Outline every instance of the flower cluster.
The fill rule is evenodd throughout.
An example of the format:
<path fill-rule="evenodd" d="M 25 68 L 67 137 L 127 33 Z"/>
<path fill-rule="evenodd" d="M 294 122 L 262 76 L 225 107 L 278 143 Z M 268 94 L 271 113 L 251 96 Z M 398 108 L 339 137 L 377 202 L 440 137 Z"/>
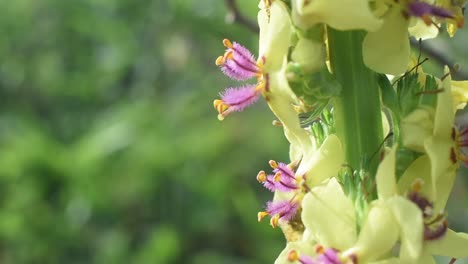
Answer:
<path fill-rule="evenodd" d="M 273 122 L 281 127 L 290 145 L 289 164 L 270 160 L 271 174 L 260 170 L 256 180 L 275 195 L 258 214 L 259 221 L 269 216 L 271 226 L 282 228 L 287 240 L 286 247 L 276 260 L 276 264 L 298 263 L 305 264 L 353 264 L 434 263 L 433 254 L 459 258 L 468 257 L 468 235 L 450 230 L 445 207 L 461 165 L 468 163 L 468 128 L 455 126 L 455 112 L 464 108 L 468 100 L 468 81 L 452 81 L 448 69 L 440 80 L 423 72 L 419 62 L 413 68 L 408 38 L 412 36 L 423 39 L 435 37 L 444 23 L 452 36 L 464 23 L 462 8 L 465 1 L 431 0 L 293 0 L 289 1 L 261 0 L 259 4 L 258 21 L 260 30 L 258 60 L 244 45 L 224 39 L 225 53 L 216 59 L 216 64 L 224 74 L 236 81 L 247 81 L 255 79 L 254 83 L 228 88 L 213 102 L 220 121 L 233 112 L 240 112 L 263 97 L 278 120 Z M 362 74 L 375 79 L 376 89 L 380 89 L 378 98 L 371 98 L 379 107 L 375 113 L 369 113 L 357 98 L 344 98 L 342 91 L 348 89 L 360 89 L 359 85 L 342 82 L 339 77 L 348 73 L 341 71 L 349 67 L 350 80 L 361 79 L 361 73 L 350 65 L 336 65 L 332 32 L 353 32 L 349 40 L 360 39 L 359 46 L 349 45 L 351 54 L 363 54 L 355 59 L 357 65 L 364 65 Z M 379 124 L 370 124 L 360 117 L 353 128 L 336 126 L 332 120 L 342 121 L 345 112 L 340 104 L 348 100 L 353 110 L 364 116 L 378 115 Z M 360 136 L 355 142 L 349 135 L 365 134 L 369 125 L 381 128 L 379 133 L 368 137 L 389 139 L 369 151 L 365 137 Z M 359 153 L 359 163 L 350 165 L 350 153 Z M 386 75 L 396 75 L 392 85 Z M 381 112 L 385 113 L 380 123 Z"/>

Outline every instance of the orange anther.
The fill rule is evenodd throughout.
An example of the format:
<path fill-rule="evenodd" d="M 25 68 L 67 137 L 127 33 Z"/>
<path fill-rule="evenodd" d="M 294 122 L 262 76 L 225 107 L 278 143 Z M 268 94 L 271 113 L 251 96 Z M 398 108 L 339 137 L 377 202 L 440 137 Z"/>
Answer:
<path fill-rule="evenodd" d="M 219 99 L 215 99 L 213 103 L 214 107 L 220 114 L 224 112 L 228 109 L 228 105 L 225 104 L 224 101 L 223 101 Z"/>
<path fill-rule="evenodd" d="M 287 259 L 291 262 L 299 260 L 299 255 L 297 251 L 296 250 L 293 250 L 289 251 Z"/>
<path fill-rule="evenodd" d="M 316 245 L 315 248 L 315 252 L 318 254 L 323 254 L 325 252 L 325 248 L 321 245 Z"/>
<path fill-rule="evenodd" d="M 269 164 L 273 169 L 276 169 L 278 166 L 277 162 L 273 160 L 271 160 L 270 159 Z"/>
<path fill-rule="evenodd" d="M 411 187 L 414 192 L 420 192 L 424 184 L 424 181 L 422 179 L 418 178 L 414 180 L 411 186 Z"/>
<path fill-rule="evenodd" d="M 228 52 L 227 50 L 223 56 L 223 58 L 224 62 L 225 62 L 230 59 L 233 59 L 234 55 L 233 56 L 233 52 L 232 50 L 228 50 Z"/>
<path fill-rule="evenodd" d="M 258 222 L 262 221 L 264 217 L 268 216 L 270 214 L 267 212 L 258 212 L 257 219 L 258 217 Z"/>
<path fill-rule="evenodd" d="M 428 14 L 425 14 L 421 16 L 422 19 L 427 26 L 430 26 L 433 22 L 431 18 Z"/>
<path fill-rule="evenodd" d="M 279 220 L 279 215 L 276 215 L 270 219 L 270 225 L 274 228 L 276 228 L 278 226 Z"/>
<path fill-rule="evenodd" d="M 227 48 L 232 48 L 233 46 L 232 42 L 228 39 L 223 39 L 223 45 Z"/>
<path fill-rule="evenodd" d="M 263 92 L 263 91 L 265 88 L 265 83 L 264 81 L 260 81 L 257 85 L 255 89 L 256 92 Z"/>
<path fill-rule="evenodd" d="M 262 183 L 266 181 L 266 175 L 265 171 L 260 171 L 257 175 L 256 179 L 257 179 L 258 182 Z"/>
<path fill-rule="evenodd" d="M 220 105 L 224 104 L 222 100 L 218 99 L 216 99 L 213 101 L 213 105 L 216 110 L 219 110 L 217 109 L 221 106 Z"/>
<path fill-rule="evenodd" d="M 225 62 L 224 57 L 222 56 L 220 56 L 216 59 L 215 64 L 218 66 L 220 66 L 224 64 Z"/>
<path fill-rule="evenodd" d="M 279 182 L 281 181 L 281 174 L 282 173 L 278 172 L 274 175 L 274 181 Z"/>

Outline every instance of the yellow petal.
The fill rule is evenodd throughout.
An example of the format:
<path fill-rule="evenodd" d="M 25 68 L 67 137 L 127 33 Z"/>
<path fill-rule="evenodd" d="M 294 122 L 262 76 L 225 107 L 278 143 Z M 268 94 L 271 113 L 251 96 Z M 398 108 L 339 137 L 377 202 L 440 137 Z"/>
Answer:
<path fill-rule="evenodd" d="M 426 251 L 434 255 L 446 256 L 454 258 L 464 258 L 468 257 L 468 233 L 457 233 L 449 229 L 445 235 L 441 239 L 430 241 L 426 241 L 425 247 Z"/>
<path fill-rule="evenodd" d="M 456 176 L 456 170 L 451 170 L 453 171 L 448 171 L 446 174 L 439 178 L 437 183 L 438 184 L 434 185 L 437 191 L 437 196 L 434 200 L 434 211 L 437 212 L 443 211 L 446 206 L 448 200 L 452 191 Z"/>
<path fill-rule="evenodd" d="M 354 207 L 352 201 L 343 193 L 342 188 L 335 178 L 331 178 L 328 182 L 313 188 L 309 193 L 305 195 L 302 204 L 303 211 L 301 215 L 304 225 L 320 243 L 327 247 L 332 247 L 341 250 L 347 249 L 356 242 L 356 223 Z"/>
<path fill-rule="evenodd" d="M 301 127 L 299 121 L 298 114 L 292 105 L 297 100 L 295 95 L 292 91 L 286 79 L 285 71 L 286 61 L 280 71 L 269 73 L 269 91 L 266 97 L 269 107 L 283 125 L 286 137 L 291 144 L 294 145 L 296 150 L 298 149 L 302 150 L 301 156 L 314 150 L 314 144 L 308 132 Z M 300 154 L 296 153 L 294 154 L 296 157 Z"/>
<path fill-rule="evenodd" d="M 368 264 L 400 264 L 400 260 L 397 258 L 391 258 L 387 259 L 376 261 L 369 262 Z"/>
<path fill-rule="evenodd" d="M 438 94 L 437 101 L 437 105 L 434 120 L 434 136 L 444 139 L 451 138 L 452 128 L 454 122 L 455 116 L 453 108 L 453 102 L 451 88 L 451 78 L 449 74 L 443 81 L 442 85 L 443 91 Z M 450 73 L 448 67 L 445 67 L 444 73 L 446 74 Z"/>
<path fill-rule="evenodd" d="M 424 141 L 428 138 L 432 137 L 434 128 L 434 109 L 427 107 L 423 108 L 419 108 L 415 110 L 405 117 L 403 119 L 401 122 L 401 132 L 403 144 L 406 147 L 412 150 L 420 152 L 424 152 Z"/>
<path fill-rule="evenodd" d="M 387 204 L 392 212 L 394 217 L 399 225 L 400 231 L 401 251 L 406 252 L 404 257 L 410 260 L 414 260 L 420 257 L 423 244 L 423 216 L 421 211 L 415 204 L 403 197 L 397 196 L 386 201 Z M 407 263 L 413 263 L 412 261 Z"/>
<path fill-rule="evenodd" d="M 387 199 L 397 194 L 396 182 L 395 175 L 395 164 L 397 145 L 395 145 L 390 152 L 386 155 L 384 159 L 380 164 L 377 171 L 376 176 L 377 194 L 378 192 L 379 199 Z"/>
<path fill-rule="evenodd" d="M 364 62 L 368 67 L 377 72 L 396 75 L 404 72 L 407 68 L 410 57 L 410 50 L 408 36 L 408 21 L 402 16 L 401 9 L 394 7 L 385 15 L 383 24 L 377 32 L 369 32 L 366 36 L 363 43 L 363 56 Z"/>
<path fill-rule="evenodd" d="M 325 48 L 322 42 L 314 41 L 304 38 L 300 38 L 293 51 L 291 55 L 292 59 L 296 62 L 300 64 L 307 72 L 313 72 L 318 70 L 325 66 Z"/>
<path fill-rule="evenodd" d="M 344 30 L 363 29 L 369 31 L 375 31 L 382 25 L 382 21 L 374 15 L 369 6 L 369 0 L 316 0 L 312 1 L 300 0 L 295 0 L 297 3 L 297 7 L 299 14 L 303 16 L 304 20 L 308 20 L 308 24 L 312 26 L 318 23 L 324 23 L 338 30 Z"/>
<path fill-rule="evenodd" d="M 361 261 L 365 262 L 369 260 L 375 260 L 389 253 L 392 249 L 397 241 L 399 232 L 399 228 L 391 210 L 386 205 L 384 202 L 378 202 L 373 204 L 369 212 L 359 235 L 358 241 L 355 247 L 359 255 Z"/>
<path fill-rule="evenodd" d="M 408 28 L 408 30 L 410 34 L 411 35 L 417 39 L 421 39 L 424 40 L 434 38 L 438 36 L 439 30 L 436 26 L 432 24 L 429 26 L 426 25 L 422 19 L 417 19 L 415 24 Z"/>
<path fill-rule="evenodd" d="M 284 3 L 280 1 L 273 1 L 269 9 L 261 9 L 258 14 L 258 21 L 260 29 L 259 50 L 259 60 L 263 57 L 265 58 L 265 65 L 262 67 L 265 72 L 277 71 L 281 68 L 284 58 L 288 51 L 290 44 L 290 37 L 292 30 L 292 25 L 288 10 Z M 268 18 L 268 11 L 270 15 Z"/>
<path fill-rule="evenodd" d="M 339 170 L 344 162 L 344 155 L 341 143 L 338 137 L 332 134 L 328 136 L 317 151 L 310 152 L 304 156 L 300 165 L 296 173 L 297 176 L 301 176 L 305 175 L 307 186 L 312 187 L 332 177 L 337 176 Z"/>
<path fill-rule="evenodd" d="M 451 81 L 451 88 L 453 100 L 453 104 L 455 109 L 463 109 L 466 105 L 468 101 L 468 81 Z"/>
<path fill-rule="evenodd" d="M 458 163 L 455 163 L 451 154 L 454 142 L 435 138 L 436 137 L 426 140 L 425 145 L 426 152 L 431 162 L 432 192 L 437 206 L 436 210 L 443 209 L 453 186 L 458 166 Z"/>
<path fill-rule="evenodd" d="M 400 194 L 404 194 L 411 190 L 412 185 L 416 179 L 422 179 L 423 183 L 421 191 L 428 200 L 433 201 L 434 197 L 432 192 L 432 188 L 431 165 L 430 161 L 427 155 L 423 155 L 411 163 L 411 164 L 406 170 L 398 182 L 398 189 Z"/>

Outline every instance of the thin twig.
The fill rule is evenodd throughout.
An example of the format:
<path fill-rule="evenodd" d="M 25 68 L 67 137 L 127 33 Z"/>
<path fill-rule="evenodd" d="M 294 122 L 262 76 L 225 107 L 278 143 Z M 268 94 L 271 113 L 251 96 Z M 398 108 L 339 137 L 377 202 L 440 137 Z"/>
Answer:
<path fill-rule="evenodd" d="M 231 22 L 233 23 L 237 23 L 244 26 L 253 32 L 257 33 L 259 32 L 259 28 L 256 22 L 256 21 L 253 20 L 243 15 L 240 11 L 238 7 L 237 2 L 236 0 L 225 0 L 226 5 L 228 9 L 227 19 Z"/>
<path fill-rule="evenodd" d="M 424 42 L 420 42 L 411 36 L 410 41 L 412 47 L 419 49 L 423 53 L 430 57 L 440 65 L 447 65 L 452 73 L 453 79 L 458 80 L 468 80 L 468 72 L 464 70 L 458 68 L 455 62 L 449 58 L 447 54 L 442 51 L 435 48 L 429 44 Z M 237 23 L 244 26 L 251 31 L 257 33 L 259 32 L 259 28 L 257 24 L 254 20 L 247 17 L 241 13 L 237 4 L 237 0 L 225 0 L 228 11 L 227 17 L 229 21 L 233 23 Z"/>

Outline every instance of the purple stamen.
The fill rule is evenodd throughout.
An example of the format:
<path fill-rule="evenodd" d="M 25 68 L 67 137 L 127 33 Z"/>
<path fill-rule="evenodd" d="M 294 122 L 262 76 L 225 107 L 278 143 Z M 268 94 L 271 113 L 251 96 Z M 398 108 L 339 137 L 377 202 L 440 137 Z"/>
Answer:
<path fill-rule="evenodd" d="M 430 214 L 428 214 L 426 209 L 431 208 L 433 208 L 433 203 L 431 202 L 426 198 L 422 196 L 417 192 L 409 192 L 407 196 L 408 199 L 418 206 L 423 213 L 423 215 L 425 218 L 430 216 Z"/>
<path fill-rule="evenodd" d="M 317 257 L 318 263 L 323 264 L 342 264 L 341 260 L 339 259 L 338 252 L 330 248 L 327 248 L 322 254 Z"/>
<path fill-rule="evenodd" d="M 233 42 L 233 47 L 230 49 L 234 51 L 234 58 L 239 61 L 243 64 L 246 65 L 250 65 L 255 68 L 257 67 L 256 61 L 254 56 L 247 48 L 236 42 Z"/>
<path fill-rule="evenodd" d="M 291 201 L 285 201 L 273 202 L 271 201 L 267 203 L 266 211 L 273 217 L 275 215 L 279 215 L 279 219 L 287 221 L 293 218 L 295 215 L 297 211 L 299 206 L 298 204 Z"/>
<path fill-rule="evenodd" d="M 236 80 L 242 81 L 250 79 L 256 77 L 258 73 L 258 69 L 252 69 L 245 65 L 241 64 L 235 59 L 228 59 L 221 67 L 222 72 L 229 77 Z"/>
<path fill-rule="evenodd" d="M 273 170 L 274 173 L 281 172 L 282 175 L 284 175 L 288 176 L 289 179 L 295 180 L 295 175 L 293 171 L 287 166 L 287 164 L 280 162 L 279 164 L 278 162 L 278 167 Z"/>
<path fill-rule="evenodd" d="M 412 1 L 408 6 L 408 11 L 409 15 L 417 17 L 422 17 L 426 15 L 430 15 L 438 17 L 447 18 L 453 18 L 453 14 L 449 11 L 443 8 L 431 5 L 431 4 L 424 2 L 416 1 Z"/>
<path fill-rule="evenodd" d="M 263 182 L 263 186 L 267 189 L 273 192 L 277 190 L 276 184 L 274 180 L 274 175 L 269 175 L 265 178 L 267 179 Z"/>
<path fill-rule="evenodd" d="M 298 189 L 297 185 L 293 183 L 283 182 L 281 179 L 281 181 L 276 183 L 275 188 L 276 186 L 276 190 L 284 192 L 289 192 L 294 191 Z"/>
<path fill-rule="evenodd" d="M 258 100 L 260 96 L 260 92 L 257 91 L 257 85 L 248 85 L 238 88 L 227 88 L 224 92 L 220 94 L 222 101 L 229 107 L 229 111 L 234 111 L 239 112 L 243 110 L 254 103 Z"/>
<path fill-rule="evenodd" d="M 223 58 L 220 62 L 221 69 L 225 75 L 233 79 L 242 81 L 250 79 L 255 77 L 259 75 L 261 71 L 256 63 L 255 58 L 249 50 L 235 41 L 232 45 L 229 40 L 225 40 L 224 43 L 228 48 Z"/>
<path fill-rule="evenodd" d="M 427 240 L 435 240 L 440 238 L 443 236 L 444 236 L 448 229 L 448 226 L 446 221 L 443 221 L 443 222 L 436 226 L 436 228 L 432 229 L 428 226 L 425 226 L 424 229 L 424 239 Z"/>
<path fill-rule="evenodd" d="M 307 255 L 301 255 L 298 261 L 302 264 L 322 264 L 318 262 L 317 262 L 311 257 Z"/>

